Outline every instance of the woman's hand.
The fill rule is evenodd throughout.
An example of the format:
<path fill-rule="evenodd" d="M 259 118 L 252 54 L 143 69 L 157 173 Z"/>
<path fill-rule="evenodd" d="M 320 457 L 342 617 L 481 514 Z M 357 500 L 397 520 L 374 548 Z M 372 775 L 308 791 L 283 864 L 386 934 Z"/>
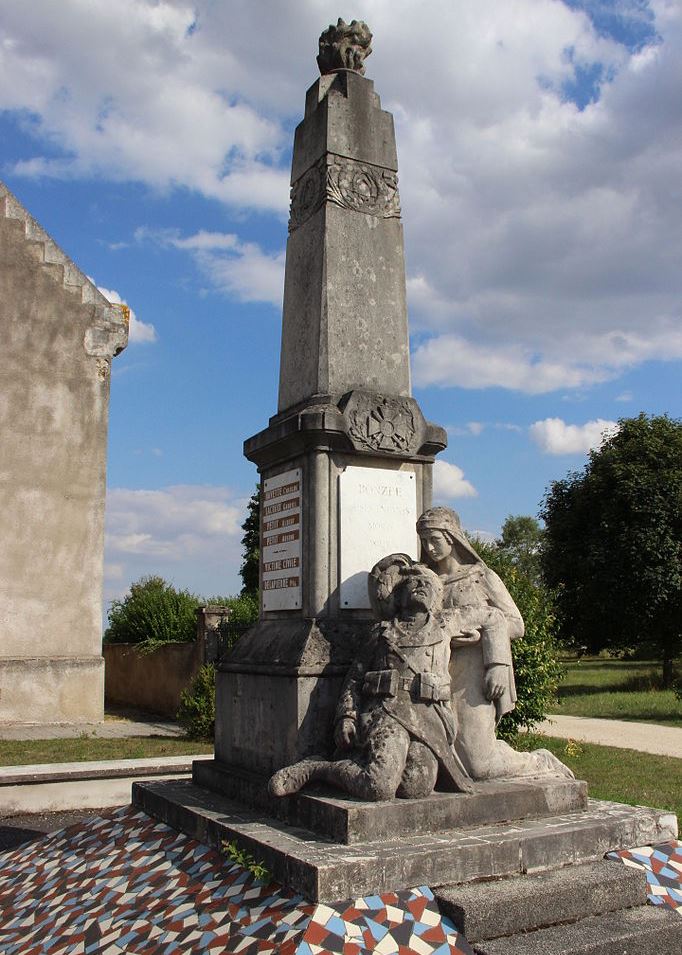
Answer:
<path fill-rule="evenodd" d="M 351 749 L 357 737 L 357 729 L 355 721 L 349 718 L 345 718 L 336 724 L 334 732 L 334 740 L 337 747 L 341 749 Z"/>
<path fill-rule="evenodd" d="M 508 681 L 507 666 L 503 664 L 492 664 L 486 671 L 484 679 L 484 690 L 486 698 L 490 701 L 497 701 L 503 694 L 508 685 Z"/>

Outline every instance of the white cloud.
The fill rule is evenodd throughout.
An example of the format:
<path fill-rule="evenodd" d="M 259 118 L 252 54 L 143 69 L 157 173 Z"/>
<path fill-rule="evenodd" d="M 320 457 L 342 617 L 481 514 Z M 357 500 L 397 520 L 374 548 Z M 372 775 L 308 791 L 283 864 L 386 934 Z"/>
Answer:
<path fill-rule="evenodd" d="M 568 424 L 560 418 L 548 418 L 532 424 L 529 429 L 531 437 L 544 453 L 555 455 L 583 453 L 601 446 L 604 441 L 617 430 L 617 422 L 608 420 L 600 419 L 589 421 L 582 425 L 572 425 Z"/>
<path fill-rule="evenodd" d="M 240 508 L 234 504 L 230 490 L 223 487 L 181 485 L 155 490 L 133 490 L 116 488 L 109 491 L 107 499 L 107 554 L 134 554 L 178 560 L 197 553 L 211 541 L 222 540 L 238 534 L 242 517 Z"/>
<path fill-rule="evenodd" d="M 150 323 L 144 323 L 138 319 L 133 309 L 128 306 L 130 308 L 129 343 L 151 343 L 156 342 L 158 337 L 155 327 Z M 113 304 L 128 304 L 117 291 L 98 286 L 98 290 L 107 300 Z"/>
<path fill-rule="evenodd" d="M 142 226 L 135 231 L 137 241 L 150 241 L 191 253 L 201 271 L 215 289 L 245 302 L 266 302 L 281 307 L 284 281 L 284 252 L 270 254 L 265 252 L 255 243 L 243 242 L 236 234 L 200 231 L 193 235 L 181 237 L 177 230 L 152 230 Z"/>
<path fill-rule="evenodd" d="M 469 421 L 464 426 L 448 425 L 446 429 L 448 433 L 454 436 L 471 436 L 478 437 L 486 429 L 486 423 L 475 421 Z"/>
<path fill-rule="evenodd" d="M 651 320 L 647 331 L 622 330 L 618 328 L 596 334 L 562 335 L 538 348 L 532 349 L 521 344 L 494 341 L 473 342 L 458 334 L 439 334 L 418 345 L 413 354 L 413 367 L 415 383 L 420 386 L 460 387 L 469 389 L 500 387 L 530 394 L 540 394 L 561 389 L 578 389 L 616 378 L 622 371 L 648 360 L 670 361 L 682 358 L 682 324 L 667 319 Z"/>
<path fill-rule="evenodd" d="M 443 499 L 448 500 L 465 497 L 474 497 L 478 495 L 475 488 L 469 481 L 465 479 L 463 469 L 440 458 L 435 461 L 433 473 L 433 495 L 435 500 Z"/>
<path fill-rule="evenodd" d="M 375 35 L 368 73 L 396 120 L 413 326 L 421 335 L 415 361 L 418 382 L 424 385 L 510 388 L 530 393 L 590 387 L 642 362 L 681 358 L 682 232 L 676 199 L 682 190 L 682 100 L 682 5 L 668 0 L 601 2 L 585 0 L 585 9 L 555 0 L 411 2 L 367 0 L 363 13 Z M 315 78 L 315 39 L 335 11 L 325 4 L 291 0 L 286 9 L 273 1 L 220 5 L 207 0 L 90 0 L 84 16 L 83 0 L 4 0 L 0 74 L 0 109 L 15 110 L 36 148 L 14 171 L 36 176 L 96 176 L 141 182 L 157 190 L 186 189 L 234 207 L 282 215 L 287 207 L 288 177 L 285 167 L 293 120 L 301 117 L 304 90 Z M 237 246 L 190 247 L 213 285 L 243 300 L 280 301 L 282 256 L 237 239 Z M 624 30 L 652 26 L 630 49 L 594 28 L 589 12 L 617 19 Z M 592 70 L 595 84 L 581 109 L 566 92 Z"/>
<path fill-rule="evenodd" d="M 110 489 L 107 495 L 105 549 L 105 596 L 107 600 L 124 594 L 130 583 L 144 575 L 159 574 L 182 588 L 187 588 L 204 596 L 237 592 L 240 588 L 237 573 L 240 562 L 241 522 L 245 519 L 247 499 L 237 495 L 228 487 L 196 485 L 177 485 L 154 490 L 119 488 Z"/>
<path fill-rule="evenodd" d="M 171 0 L 89 0 L 86 10 L 80 0 L 65 0 L 57 5 L 49 0 L 34 0 L 28 9 L 21 0 L 8 0 L 3 5 L 4 39 L 0 61 L 0 108 L 24 110 L 30 115 L 29 129 L 67 152 L 67 157 L 53 158 L 39 155 L 18 164 L 16 171 L 25 175 L 69 177 L 95 174 L 115 179 L 136 180 L 164 189 L 180 185 L 234 205 L 283 210 L 286 206 L 286 173 L 272 166 L 283 144 L 282 125 L 245 98 L 239 48 L 240 29 L 230 30 L 237 48 L 224 44 L 229 17 L 211 13 L 207 3 L 190 4 Z M 223 19 L 222 29 L 215 33 L 211 19 Z"/>
<path fill-rule="evenodd" d="M 624 403 L 632 401 L 634 396 L 632 391 L 626 390 L 616 396 L 615 400 L 618 402 L 622 402 Z"/>

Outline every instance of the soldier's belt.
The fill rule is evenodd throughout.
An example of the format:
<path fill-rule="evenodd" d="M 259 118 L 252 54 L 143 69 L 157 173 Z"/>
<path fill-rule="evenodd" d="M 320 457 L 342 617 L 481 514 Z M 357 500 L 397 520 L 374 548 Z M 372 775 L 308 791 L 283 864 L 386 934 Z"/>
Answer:
<path fill-rule="evenodd" d="M 362 693 L 367 696 L 373 696 L 396 697 L 400 691 L 408 693 L 413 700 L 423 702 L 442 702 L 449 701 L 451 696 L 451 687 L 449 682 L 445 683 L 440 682 L 438 675 L 430 672 L 422 672 L 405 677 L 395 668 L 375 671 L 368 671 L 365 675 Z"/>

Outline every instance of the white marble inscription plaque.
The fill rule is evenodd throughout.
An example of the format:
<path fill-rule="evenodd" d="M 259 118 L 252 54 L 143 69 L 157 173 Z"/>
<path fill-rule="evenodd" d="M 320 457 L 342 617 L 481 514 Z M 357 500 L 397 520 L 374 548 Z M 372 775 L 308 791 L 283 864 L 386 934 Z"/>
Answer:
<path fill-rule="evenodd" d="M 340 603 L 342 609 L 364 609 L 370 607 L 367 585 L 367 574 L 378 560 L 394 552 L 404 552 L 415 558 L 418 557 L 416 481 L 414 472 L 350 466 L 339 475 Z"/>
<path fill-rule="evenodd" d="M 264 611 L 301 609 L 301 555 L 302 469 L 293 469 L 264 481 L 261 524 L 261 561 L 262 603 Z"/>

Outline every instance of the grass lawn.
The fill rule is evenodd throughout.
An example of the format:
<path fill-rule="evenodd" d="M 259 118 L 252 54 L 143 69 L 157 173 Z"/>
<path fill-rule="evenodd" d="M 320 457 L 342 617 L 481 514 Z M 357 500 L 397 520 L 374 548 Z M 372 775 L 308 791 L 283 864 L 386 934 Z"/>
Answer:
<path fill-rule="evenodd" d="M 559 706 L 555 709 L 558 714 L 639 721 L 682 727 L 682 701 L 676 699 L 674 690 L 660 690 L 661 672 L 660 664 L 653 662 L 582 657 L 565 660 L 568 673 L 558 690 Z"/>
<path fill-rule="evenodd" d="M 0 740 L 0 765 L 4 766 L 96 760 L 129 759 L 154 757 L 205 754 L 213 752 L 213 743 L 194 742 L 178 737 L 147 737 L 112 739 L 82 736 L 72 739 L 30 740 Z"/>
<path fill-rule="evenodd" d="M 575 773 L 576 778 L 587 781 L 590 797 L 637 805 L 643 805 L 675 811 L 682 830 L 682 759 L 653 755 L 631 750 L 528 734 L 521 737 L 516 749 L 546 748 L 550 750 Z"/>

